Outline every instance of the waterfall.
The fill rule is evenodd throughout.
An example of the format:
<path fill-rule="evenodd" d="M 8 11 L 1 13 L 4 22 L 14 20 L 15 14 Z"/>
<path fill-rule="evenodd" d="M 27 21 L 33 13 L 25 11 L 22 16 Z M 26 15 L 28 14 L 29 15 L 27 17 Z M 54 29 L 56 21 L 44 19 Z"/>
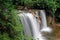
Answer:
<path fill-rule="evenodd" d="M 42 34 L 39 29 L 39 25 L 35 17 L 30 13 L 22 13 L 24 14 L 19 14 L 19 15 L 21 19 L 21 21 L 24 27 L 24 30 L 25 34 L 30 35 L 28 36 L 33 36 L 33 40 L 46 40 L 45 37 L 42 36 Z"/>
<path fill-rule="evenodd" d="M 27 17 L 25 13 L 21 14 L 19 14 L 20 18 L 24 28 L 24 33 L 30 36 L 32 36 L 30 26 L 28 22 Z"/>
<path fill-rule="evenodd" d="M 42 23 L 41 24 L 42 30 L 41 31 L 47 32 L 51 32 L 53 30 L 49 27 L 47 27 L 47 24 L 45 12 L 44 10 L 40 10 L 40 15 Z"/>

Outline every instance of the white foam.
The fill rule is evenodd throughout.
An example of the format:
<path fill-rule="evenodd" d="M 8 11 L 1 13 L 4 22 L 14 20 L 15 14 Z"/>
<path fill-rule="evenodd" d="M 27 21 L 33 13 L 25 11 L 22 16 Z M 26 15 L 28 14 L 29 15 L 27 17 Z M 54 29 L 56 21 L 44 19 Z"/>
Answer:
<path fill-rule="evenodd" d="M 46 28 L 41 29 L 41 32 L 50 32 L 48 33 L 52 32 L 52 28 L 48 27 L 44 27 Z"/>

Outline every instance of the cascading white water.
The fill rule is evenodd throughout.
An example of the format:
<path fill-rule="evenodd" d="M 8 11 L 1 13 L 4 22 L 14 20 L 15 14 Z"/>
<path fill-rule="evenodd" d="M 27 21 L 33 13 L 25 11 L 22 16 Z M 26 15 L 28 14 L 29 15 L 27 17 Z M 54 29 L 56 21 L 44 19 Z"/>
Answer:
<path fill-rule="evenodd" d="M 41 24 L 42 30 L 41 31 L 47 32 L 51 32 L 53 30 L 49 27 L 47 27 L 47 24 L 45 12 L 44 10 L 40 10 L 40 15 L 42 23 Z"/>
<path fill-rule="evenodd" d="M 27 15 L 29 18 L 32 25 L 30 26 L 32 26 L 33 36 L 34 37 L 33 40 L 45 40 L 43 36 L 42 35 L 39 30 L 39 26 L 37 21 L 35 17 L 30 13 L 27 13 Z"/>
<path fill-rule="evenodd" d="M 23 24 L 24 25 L 25 33 L 29 35 L 32 35 L 31 30 L 33 33 L 33 40 L 46 40 L 42 35 L 40 31 L 39 30 L 39 26 L 37 21 L 35 17 L 30 13 L 25 13 L 27 14 L 21 14 L 21 17 L 20 17 Z M 31 26 L 32 30 L 30 28 Z M 27 16 L 24 16 L 25 15 Z"/>
<path fill-rule="evenodd" d="M 24 28 L 24 33 L 28 35 L 28 36 L 32 36 L 30 27 L 28 22 L 27 17 L 25 13 L 21 14 L 19 14 L 20 18 Z"/>

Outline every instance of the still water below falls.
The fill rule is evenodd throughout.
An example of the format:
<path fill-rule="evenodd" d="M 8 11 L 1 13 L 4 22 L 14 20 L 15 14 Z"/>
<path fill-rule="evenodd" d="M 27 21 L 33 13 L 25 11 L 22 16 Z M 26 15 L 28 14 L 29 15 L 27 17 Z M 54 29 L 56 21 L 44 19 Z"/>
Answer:
<path fill-rule="evenodd" d="M 45 14 L 44 10 L 40 10 L 41 22 L 42 20 L 41 25 L 39 24 L 37 20 L 31 13 L 27 13 L 23 12 L 24 13 L 19 14 L 21 21 L 24 27 L 24 33 L 28 35 L 33 37 L 33 40 L 47 40 L 47 38 L 43 36 L 43 33 L 41 32 L 46 32 L 51 33 L 52 31 L 53 30 L 49 27 L 47 27 L 46 15 Z M 41 27 L 41 28 L 40 29 L 40 27 Z"/>

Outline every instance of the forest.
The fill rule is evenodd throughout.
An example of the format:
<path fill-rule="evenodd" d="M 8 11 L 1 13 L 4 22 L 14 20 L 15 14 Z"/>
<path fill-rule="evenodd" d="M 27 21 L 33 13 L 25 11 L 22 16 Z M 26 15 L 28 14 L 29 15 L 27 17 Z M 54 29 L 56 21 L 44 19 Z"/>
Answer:
<path fill-rule="evenodd" d="M 25 5 L 26 7 L 29 7 L 30 9 L 45 10 L 46 11 L 47 18 L 49 19 L 49 15 L 52 19 L 51 22 L 53 22 L 54 21 L 54 23 L 48 25 L 54 26 L 52 28 L 54 28 L 55 31 L 54 32 L 55 32 L 54 35 L 56 35 L 56 36 L 59 35 L 60 38 L 60 35 L 59 32 L 60 32 L 60 0 L 0 0 L 0 40 L 23 40 L 23 38 L 28 38 L 27 40 L 32 40 L 27 37 L 25 37 L 25 35 L 22 35 L 22 31 L 23 31 L 23 26 L 21 22 L 20 17 L 17 14 L 19 14 L 19 12 L 17 10 L 24 10 Z M 56 26 L 56 25 L 58 25 Z M 48 22 L 49 22 L 49 21 Z M 58 26 L 58 27 L 57 27 Z"/>

